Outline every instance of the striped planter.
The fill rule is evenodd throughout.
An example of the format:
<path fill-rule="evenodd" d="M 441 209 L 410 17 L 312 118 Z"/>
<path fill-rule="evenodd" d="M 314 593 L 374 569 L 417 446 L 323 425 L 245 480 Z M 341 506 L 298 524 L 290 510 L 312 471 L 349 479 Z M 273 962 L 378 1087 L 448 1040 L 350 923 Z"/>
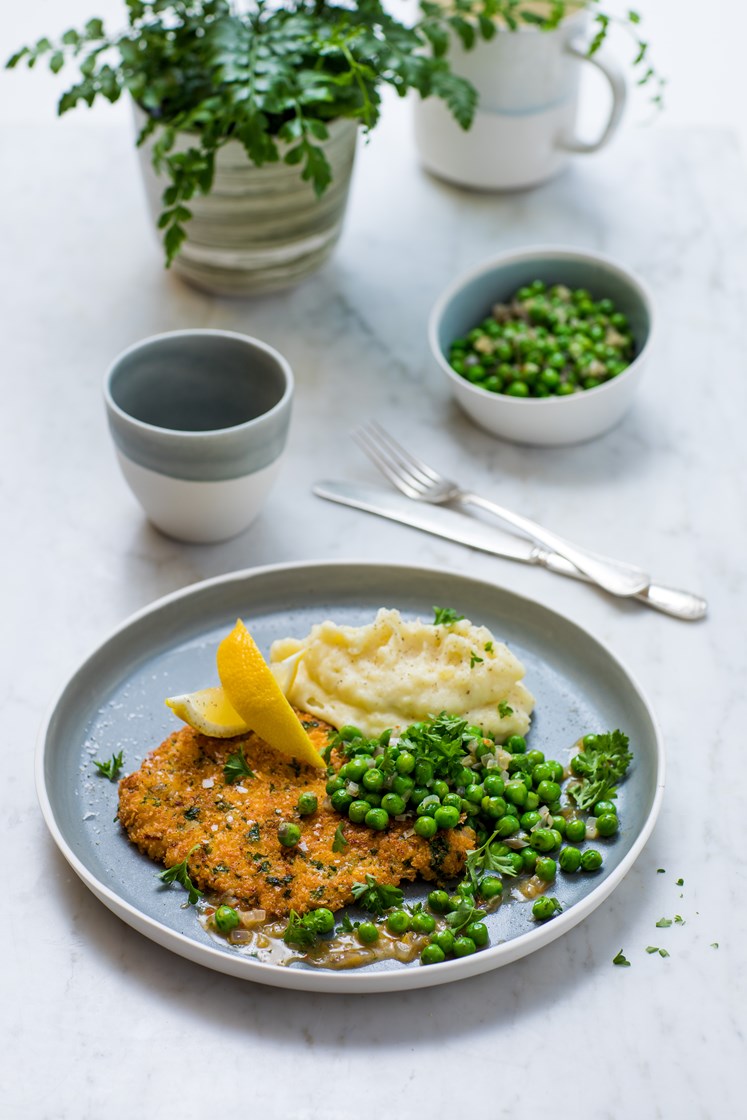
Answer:
<path fill-rule="evenodd" d="M 186 226 L 188 236 L 171 267 L 194 286 L 216 294 L 241 296 L 268 292 L 293 286 L 320 267 L 328 258 L 341 232 L 356 150 L 357 124 L 349 119 L 331 122 L 328 139 L 321 144 L 332 169 L 332 183 L 319 199 L 310 184 L 302 180 L 299 167 L 279 162 L 257 167 L 251 163 L 239 142 L 229 142 L 217 152 L 214 182 L 210 195 L 194 197 L 188 205 L 194 216 Z M 138 150 L 148 203 L 155 224 L 162 208 L 161 197 L 168 180 L 153 170 L 150 147 L 147 142 Z M 178 139 L 174 149 L 186 150 L 190 143 L 188 135 Z M 140 110 L 136 109 L 136 124 L 143 126 Z"/>

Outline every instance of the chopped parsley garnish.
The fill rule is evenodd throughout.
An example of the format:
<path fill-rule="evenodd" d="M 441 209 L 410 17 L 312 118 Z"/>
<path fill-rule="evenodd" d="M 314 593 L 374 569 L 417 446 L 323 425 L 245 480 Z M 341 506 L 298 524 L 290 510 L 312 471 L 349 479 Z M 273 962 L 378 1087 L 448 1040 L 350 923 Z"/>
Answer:
<path fill-rule="evenodd" d="M 629 967 L 631 962 L 624 956 L 622 948 L 614 958 L 613 957 L 612 963 L 615 965 Z"/>
<path fill-rule="evenodd" d="M 337 828 L 334 837 L 332 848 L 333 852 L 342 852 L 348 847 L 349 843 L 344 835 L 342 823 L 340 823 Z"/>
<path fill-rule="evenodd" d="M 199 806 L 194 805 L 184 811 L 184 816 L 187 820 L 194 821 L 198 819 L 200 811 Z"/>
<path fill-rule="evenodd" d="M 682 887 L 680 886 L 684 886 L 684 879 L 682 878 L 678 878 L 680 879 L 676 880 L 676 885 Z"/>
<path fill-rule="evenodd" d="M 664 874 L 666 873 L 664 868 L 657 868 L 657 874 Z"/>
<path fill-rule="evenodd" d="M 344 913 L 341 919 L 340 927 L 343 932 L 348 933 L 352 933 L 355 928 L 352 921 L 348 915 Z"/>
<path fill-rule="evenodd" d="M 232 784 L 240 778 L 253 778 L 256 776 L 249 766 L 244 755 L 243 747 L 236 752 L 228 756 L 223 768 L 224 777 L 227 784 Z"/>
<path fill-rule="evenodd" d="M 661 958 L 666 958 L 670 956 L 669 952 L 665 949 L 663 948 L 659 948 L 658 952 Z"/>
<path fill-rule="evenodd" d="M 484 650 L 489 653 L 493 651 L 494 647 L 494 643 L 491 641 L 489 641 L 484 644 Z"/>
<path fill-rule="evenodd" d="M 674 921 L 676 924 L 683 925 L 685 924 L 685 920 L 683 919 L 681 915 L 677 914 L 674 917 Z"/>
<path fill-rule="evenodd" d="M 659 952 L 659 947 L 655 946 L 648 945 L 645 950 L 647 954 L 653 954 Z"/>
<path fill-rule="evenodd" d="M 501 718 L 506 718 L 513 714 L 513 710 L 511 706 L 510 707 L 506 701 L 501 701 L 498 705 L 498 712 Z"/>
<path fill-rule="evenodd" d="M 710 947 L 717 949 L 719 948 L 719 943 L 715 942 L 710 944 Z"/>
<path fill-rule="evenodd" d="M 625 776 L 633 756 L 628 749 L 629 738 L 623 733 L 617 730 L 585 738 L 582 751 L 571 760 L 571 769 L 577 780 L 570 783 L 567 790 L 568 794 L 582 811 L 590 810 L 597 801 L 616 798 L 616 787 Z"/>
<path fill-rule="evenodd" d="M 189 892 L 188 897 L 188 903 L 193 906 L 203 894 L 194 884 L 189 874 L 188 861 L 192 853 L 198 846 L 191 849 L 187 856 L 179 863 L 159 873 L 158 877 L 165 884 L 176 882 Z"/>
<path fill-rule="evenodd" d="M 119 774 L 123 766 L 124 752 L 120 751 L 112 756 L 112 758 L 104 762 L 98 760 L 94 760 L 94 764 L 97 768 L 101 776 L 108 778 L 112 782 L 116 781 Z"/>
<path fill-rule="evenodd" d="M 656 923 L 656 928 L 668 928 L 672 926 L 672 920 L 667 918 L 661 917 Z"/>
<path fill-rule="evenodd" d="M 362 909 L 379 916 L 392 907 L 401 906 L 403 901 L 403 892 L 399 887 L 392 885 L 379 884 L 373 876 L 366 875 L 366 883 L 353 883 L 352 892 L 357 903 Z"/>
<path fill-rule="evenodd" d="M 465 616 L 458 614 L 453 608 L 445 608 L 433 606 L 434 616 L 433 625 L 452 625 L 459 621 L 463 620 Z"/>
<path fill-rule="evenodd" d="M 470 656 L 470 669 L 474 668 L 475 665 L 479 663 L 483 663 L 484 659 L 476 654 L 475 651 L 471 651 Z"/>

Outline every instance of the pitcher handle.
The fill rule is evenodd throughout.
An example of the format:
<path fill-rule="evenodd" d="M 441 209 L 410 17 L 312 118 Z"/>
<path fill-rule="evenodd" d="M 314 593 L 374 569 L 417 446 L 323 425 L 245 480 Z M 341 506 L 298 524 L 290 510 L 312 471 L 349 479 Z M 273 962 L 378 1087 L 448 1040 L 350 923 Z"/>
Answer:
<path fill-rule="evenodd" d="M 558 147 L 568 151 L 585 154 L 596 152 L 608 143 L 618 128 L 626 105 L 627 91 L 625 79 L 621 69 L 610 54 L 601 50 L 590 56 L 587 49 L 572 42 L 567 42 L 564 47 L 565 51 L 581 61 L 589 62 L 603 74 L 609 83 L 612 94 L 612 104 L 608 120 L 599 138 L 593 141 L 587 141 L 575 136 L 565 136 L 558 139 Z"/>

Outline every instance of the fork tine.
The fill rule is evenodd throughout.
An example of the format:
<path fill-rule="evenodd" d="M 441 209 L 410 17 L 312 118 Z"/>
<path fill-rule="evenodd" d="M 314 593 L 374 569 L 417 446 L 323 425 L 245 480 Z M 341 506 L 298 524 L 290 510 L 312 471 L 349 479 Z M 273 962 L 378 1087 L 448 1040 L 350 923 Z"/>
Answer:
<path fill-rule="evenodd" d="M 397 460 L 405 468 L 425 485 L 440 484 L 445 481 L 444 477 L 423 461 L 411 453 L 400 444 L 376 421 L 370 421 L 364 428 L 378 439 Z"/>
<path fill-rule="evenodd" d="M 415 491 L 418 497 L 423 496 L 424 492 L 434 484 L 429 480 L 410 467 L 404 455 L 398 453 L 398 445 L 392 440 L 387 442 L 386 435 L 382 428 L 380 435 L 375 427 L 370 424 L 365 424 L 359 429 L 369 448 L 376 452 L 379 464 L 386 463 L 391 473 L 387 475 L 391 480 L 392 474 L 396 475 L 402 483 Z"/>
<path fill-rule="evenodd" d="M 389 460 L 381 454 L 377 445 L 372 439 L 368 431 L 363 426 L 352 431 L 351 436 L 368 457 L 393 485 L 408 497 L 416 499 L 421 496 L 421 491 L 412 486 L 399 471 L 393 468 Z"/>

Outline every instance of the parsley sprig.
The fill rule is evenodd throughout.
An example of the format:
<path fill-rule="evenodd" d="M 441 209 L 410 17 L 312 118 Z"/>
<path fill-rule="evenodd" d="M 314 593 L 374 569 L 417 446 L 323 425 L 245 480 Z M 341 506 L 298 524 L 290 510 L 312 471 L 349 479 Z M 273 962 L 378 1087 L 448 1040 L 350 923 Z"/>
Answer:
<path fill-rule="evenodd" d="M 520 872 L 514 859 L 515 854 L 510 852 L 505 845 L 496 842 L 499 831 L 495 831 L 480 847 L 467 853 L 466 858 L 466 871 L 474 887 L 477 888 L 483 875 L 488 872 L 495 872 L 501 876 L 516 877 Z"/>
<path fill-rule="evenodd" d="M 94 760 L 94 764 L 97 768 L 101 776 L 108 778 L 112 782 L 116 781 L 123 767 L 124 753 L 125 752 L 121 751 L 113 755 L 108 761 Z"/>
<path fill-rule="evenodd" d="M 433 607 L 434 615 L 433 625 L 444 625 L 446 626 L 453 625 L 457 622 L 463 620 L 465 616 L 457 613 L 453 608 L 446 608 L 435 606 Z"/>
<path fill-rule="evenodd" d="M 381 884 L 371 875 L 366 875 L 365 883 L 355 882 L 352 887 L 352 893 L 358 905 L 363 909 L 378 916 L 383 915 L 386 910 L 401 906 L 403 901 L 403 892 L 398 886 Z"/>
<path fill-rule="evenodd" d="M 588 737 L 584 742 L 583 750 L 571 760 L 571 770 L 578 780 L 568 783 L 567 792 L 581 811 L 588 811 L 599 800 L 615 798 L 617 786 L 625 777 L 633 756 L 628 749 L 629 738 L 619 730 Z"/>
<path fill-rule="evenodd" d="M 188 903 L 193 906 L 203 894 L 193 883 L 189 873 L 188 862 L 191 855 L 200 845 L 195 845 L 182 861 L 159 873 L 158 878 L 165 884 L 177 883 L 188 891 Z"/>

